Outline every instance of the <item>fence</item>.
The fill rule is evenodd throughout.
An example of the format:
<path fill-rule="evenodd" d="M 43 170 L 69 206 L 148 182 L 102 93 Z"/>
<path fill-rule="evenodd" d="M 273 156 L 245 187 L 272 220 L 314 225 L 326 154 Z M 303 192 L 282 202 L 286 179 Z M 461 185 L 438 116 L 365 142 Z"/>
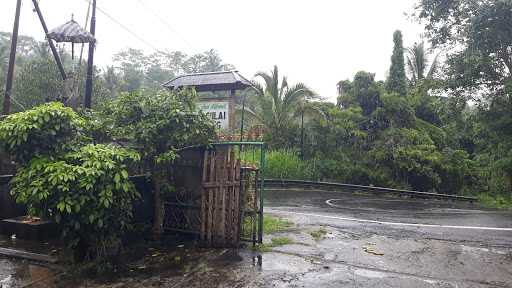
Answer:
<path fill-rule="evenodd" d="M 261 173 L 264 166 L 264 144 L 259 142 L 227 142 L 214 144 L 209 147 L 196 147 L 182 151 L 178 161 L 171 169 L 173 188 L 167 195 L 165 203 L 165 214 L 164 231 L 192 234 L 197 235 L 205 246 L 230 247 L 236 247 L 240 240 L 255 243 L 262 241 L 263 211 L 263 200 L 262 196 L 264 185 L 260 178 Z"/>

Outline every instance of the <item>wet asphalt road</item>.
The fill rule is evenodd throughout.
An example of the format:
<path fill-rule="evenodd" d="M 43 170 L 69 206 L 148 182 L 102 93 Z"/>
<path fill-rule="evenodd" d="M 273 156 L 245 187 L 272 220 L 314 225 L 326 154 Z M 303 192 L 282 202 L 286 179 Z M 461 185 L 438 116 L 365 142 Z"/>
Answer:
<path fill-rule="evenodd" d="M 275 252 L 305 259 L 313 258 L 315 262 L 342 271 L 335 276 L 328 271 L 311 271 L 293 281 L 293 285 L 277 285 L 277 287 L 314 287 L 312 279 L 326 279 L 325 282 L 317 281 L 318 287 L 512 287 L 512 212 L 497 211 L 483 208 L 475 204 L 437 200 L 408 199 L 334 192 L 292 191 L 268 191 L 266 197 L 266 213 L 289 219 L 297 225 L 299 231 L 295 233 L 285 233 L 286 237 L 291 237 L 296 243 L 305 243 L 310 245 L 289 245 L 274 249 Z M 319 241 L 308 241 L 308 232 L 319 228 L 327 230 L 327 236 Z M 364 250 L 370 247 L 380 255 L 375 255 Z M 344 283 L 337 286 L 337 279 Z"/>

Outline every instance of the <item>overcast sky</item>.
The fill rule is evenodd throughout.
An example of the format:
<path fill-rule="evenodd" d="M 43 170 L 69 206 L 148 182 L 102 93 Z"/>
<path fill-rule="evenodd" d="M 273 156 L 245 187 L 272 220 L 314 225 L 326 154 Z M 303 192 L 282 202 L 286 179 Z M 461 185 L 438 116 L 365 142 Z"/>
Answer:
<path fill-rule="evenodd" d="M 140 48 L 152 53 L 155 49 L 181 50 L 191 54 L 213 48 L 218 50 L 224 60 L 235 65 L 242 74 L 250 78 L 259 70 L 269 71 L 274 64 L 278 65 L 281 73 L 287 75 L 290 82 L 304 82 L 324 97 L 334 101 L 336 97 L 336 83 L 340 80 L 350 78 L 360 69 L 376 73 L 378 79 L 384 79 L 390 63 L 390 58 L 393 45 L 392 34 L 397 28 L 403 31 L 405 47 L 420 39 L 421 27 L 407 19 L 405 13 L 411 13 L 415 0 L 307 0 L 263 0 L 255 1 L 215 0 L 187 0 L 183 1 L 157 0 L 97 0 L 98 6 L 153 46 L 151 47 L 127 32 L 99 11 L 97 19 L 97 36 L 98 42 L 96 64 L 101 65 L 109 64 L 114 53 L 126 47 Z M 50 29 L 68 21 L 73 13 L 78 22 L 83 24 L 89 0 L 38 0 Z M 43 31 L 33 10 L 31 0 L 23 0 L 20 33 L 44 40 Z M 0 0 L 0 31 L 12 31 L 16 0 Z"/>

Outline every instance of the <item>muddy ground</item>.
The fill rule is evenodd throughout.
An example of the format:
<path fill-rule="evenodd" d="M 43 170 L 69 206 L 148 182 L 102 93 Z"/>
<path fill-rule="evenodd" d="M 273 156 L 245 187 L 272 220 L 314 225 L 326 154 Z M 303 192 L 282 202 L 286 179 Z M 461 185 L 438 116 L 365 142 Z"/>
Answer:
<path fill-rule="evenodd" d="M 132 264 L 132 270 L 112 279 L 95 280 L 73 279 L 59 274 L 58 270 L 21 261 L 0 258 L 0 287 L 113 287 L 484 287 L 512 287 L 512 213 L 489 210 L 467 203 L 428 200 L 393 198 L 365 195 L 321 192 L 280 191 L 269 193 L 266 200 L 266 214 L 288 219 L 294 223 L 293 227 L 286 231 L 266 236 L 265 241 L 270 244 L 272 238 L 288 239 L 289 244 L 272 248 L 270 252 L 254 252 L 249 249 L 229 250 L 210 250 L 175 247 L 174 251 L 152 251 L 145 259 Z"/>

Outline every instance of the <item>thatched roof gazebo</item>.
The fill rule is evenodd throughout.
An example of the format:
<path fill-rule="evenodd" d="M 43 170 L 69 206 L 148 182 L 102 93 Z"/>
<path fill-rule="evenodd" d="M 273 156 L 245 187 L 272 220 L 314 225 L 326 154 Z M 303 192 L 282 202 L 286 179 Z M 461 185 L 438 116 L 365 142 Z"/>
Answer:
<path fill-rule="evenodd" d="M 68 22 L 51 30 L 48 34 L 48 38 L 55 40 L 57 42 L 80 43 L 90 43 L 95 42 L 95 37 L 89 32 L 80 26 L 77 22 L 72 19 Z"/>

